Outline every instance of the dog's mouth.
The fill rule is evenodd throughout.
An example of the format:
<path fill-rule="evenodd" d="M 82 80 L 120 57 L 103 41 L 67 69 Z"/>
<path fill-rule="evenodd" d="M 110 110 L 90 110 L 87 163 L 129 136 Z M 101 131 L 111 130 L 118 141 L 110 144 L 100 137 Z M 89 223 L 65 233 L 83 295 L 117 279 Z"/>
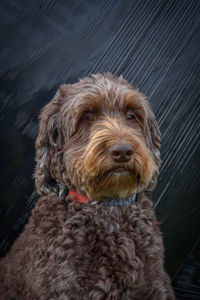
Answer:
<path fill-rule="evenodd" d="M 125 173 L 129 172 L 127 168 L 119 167 L 117 167 L 113 169 L 109 172 L 116 173 Z"/>
<path fill-rule="evenodd" d="M 104 176 L 109 177 L 115 176 L 126 177 L 126 176 L 131 177 L 136 177 L 136 175 L 134 171 L 128 166 L 127 165 L 125 166 L 117 165 L 119 166 L 114 166 L 107 170 L 104 174 Z"/>
<path fill-rule="evenodd" d="M 135 172 L 127 166 L 117 166 L 110 168 L 104 175 L 107 177 L 114 176 L 127 177 L 125 176 L 129 177 L 136 178 L 137 183 L 139 184 L 140 180 L 140 176 L 139 174 L 135 174 Z"/>

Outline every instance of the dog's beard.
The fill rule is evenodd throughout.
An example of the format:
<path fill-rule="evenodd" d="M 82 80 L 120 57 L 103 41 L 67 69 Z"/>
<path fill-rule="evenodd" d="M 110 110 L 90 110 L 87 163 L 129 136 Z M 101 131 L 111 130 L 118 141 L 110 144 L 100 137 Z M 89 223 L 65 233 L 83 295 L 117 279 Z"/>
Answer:
<path fill-rule="evenodd" d="M 144 168 L 140 167 L 140 162 L 132 160 L 130 163 L 122 164 L 114 164 L 110 159 L 103 157 L 99 157 L 90 165 L 86 164 L 84 167 L 84 171 L 87 189 L 87 195 L 91 198 L 96 200 L 106 198 L 124 198 L 130 196 L 138 191 L 139 187 L 144 184 L 144 178 L 142 173 Z"/>
<path fill-rule="evenodd" d="M 124 198 L 131 195 L 136 191 L 137 185 L 137 176 L 135 176 L 133 172 L 130 172 L 130 170 L 125 170 L 121 172 L 118 172 L 117 169 L 115 170 L 112 169 L 110 170 L 104 174 L 100 175 L 95 178 L 91 178 L 91 185 L 90 192 L 92 195 L 92 197 L 97 197 L 97 195 L 101 198 L 107 197 L 112 198 Z"/>

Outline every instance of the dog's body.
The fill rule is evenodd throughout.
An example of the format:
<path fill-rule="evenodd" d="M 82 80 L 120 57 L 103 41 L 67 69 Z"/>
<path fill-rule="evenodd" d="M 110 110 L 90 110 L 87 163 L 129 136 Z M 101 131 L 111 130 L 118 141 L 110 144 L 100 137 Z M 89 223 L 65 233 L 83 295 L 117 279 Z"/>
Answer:
<path fill-rule="evenodd" d="M 141 300 L 146 299 L 165 300 L 174 298 L 169 278 L 163 267 L 163 250 L 162 239 L 152 207 L 152 203 L 149 196 L 156 184 L 160 160 L 159 156 L 160 136 L 155 118 L 144 96 L 136 91 L 122 78 L 113 78 L 111 74 L 102 75 L 98 74 L 82 80 L 74 85 L 62 85 L 53 100 L 43 109 L 40 118 L 40 130 L 36 144 L 37 149 L 35 179 L 38 192 L 41 196 L 37 202 L 29 221 L 24 231 L 14 244 L 10 252 L 0 263 L 0 291 L 1 299 L 56 299 L 81 300 L 92 299 Z M 65 186 L 74 191 L 67 196 L 57 192 L 57 186 Z"/>

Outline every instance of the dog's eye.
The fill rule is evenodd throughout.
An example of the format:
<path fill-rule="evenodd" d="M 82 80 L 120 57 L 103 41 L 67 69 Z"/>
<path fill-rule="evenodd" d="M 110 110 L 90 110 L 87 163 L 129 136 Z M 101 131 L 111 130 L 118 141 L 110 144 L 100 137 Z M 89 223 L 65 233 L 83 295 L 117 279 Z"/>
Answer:
<path fill-rule="evenodd" d="M 84 117 L 85 120 L 93 121 L 94 119 L 94 115 L 91 113 L 87 113 Z"/>
<path fill-rule="evenodd" d="M 144 119 L 139 114 L 131 112 L 127 112 L 126 116 L 127 118 L 127 120 L 133 121 L 137 123 L 143 128 L 144 128 Z"/>
<path fill-rule="evenodd" d="M 134 114 L 132 113 L 127 113 L 127 119 L 130 120 L 135 120 L 136 119 Z"/>

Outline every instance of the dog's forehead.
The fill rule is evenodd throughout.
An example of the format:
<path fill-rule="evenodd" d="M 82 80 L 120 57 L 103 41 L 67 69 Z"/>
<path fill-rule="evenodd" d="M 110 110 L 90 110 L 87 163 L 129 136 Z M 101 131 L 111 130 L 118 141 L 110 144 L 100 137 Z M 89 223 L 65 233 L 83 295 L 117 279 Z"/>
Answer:
<path fill-rule="evenodd" d="M 126 107 L 130 106 L 134 107 L 135 106 L 141 105 L 141 95 L 134 89 L 124 84 L 120 84 L 114 81 L 108 80 L 106 82 L 98 81 L 94 83 L 86 82 L 85 84 L 79 85 L 79 89 L 76 89 L 76 94 L 73 95 L 72 100 L 73 111 L 76 112 L 81 111 L 108 112 L 123 111 Z"/>

